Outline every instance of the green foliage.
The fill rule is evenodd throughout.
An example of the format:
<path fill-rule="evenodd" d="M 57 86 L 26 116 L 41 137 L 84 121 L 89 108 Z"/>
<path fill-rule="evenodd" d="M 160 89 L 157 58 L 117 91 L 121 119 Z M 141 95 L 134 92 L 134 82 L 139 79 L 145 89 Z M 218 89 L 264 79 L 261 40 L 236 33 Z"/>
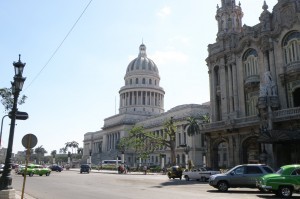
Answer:
<path fill-rule="evenodd" d="M 75 141 L 73 141 L 69 142 L 65 143 L 66 152 L 68 148 L 71 148 L 72 152 L 73 155 L 73 149 L 78 148 L 79 147 L 79 143 Z"/>
<path fill-rule="evenodd" d="M 134 126 L 129 132 L 127 137 L 122 137 L 118 145 L 120 149 L 122 147 L 125 151 L 128 150 L 134 150 L 137 155 L 138 153 L 138 157 L 144 159 L 148 158 L 149 154 L 158 149 L 161 147 L 166 147 L 170 148 L 171 154 L 171 161 L 174 166 L 176 163 L 175 151 L 176 137 L 176 133 L 177 129 L 172 117 L 171 118 L 170 120 L 165 121 L 164 126 L 164 132 L 163 136 L 154 132 L 146 132 L 142 126 Z"/>
<path fill-rule="evenodd" d="M 188 136 L 193 136 L 200 133 L 200 127 L 196 119 L 197 118 L 192 117 L 188 117 L 187 120 L 188 124 L 187 122 L 187 132 Z"/>
<path fill-rule="evenodd" d="M 12 89 L 10 88 L 4 88 L 0 89 L 1 102 L 3 105 L 5 109 L 5 111 L 8 111 L 12 109 L 13 103 L 13 96 L 14 98 L 12 91 Z M 19 106 L 20 105 L 24 104 L 26 99 L 27 99 L 27 96 L 23 95 L 24 96 L 21 96 L 18 102 Z"/>
<path fill-rule="evenodd" d="M 58 151 L 55 150 L 51 151 L 51 154 L 53 158 L 54 158 L 57 153 L 57 152 Z"/>
<path fill-rule="evenodd" d="M 63 154 L 66 154 L 67 152 L 67 148 L 65 147 L 61 148 L 60 148 L 59 152 Z"/>

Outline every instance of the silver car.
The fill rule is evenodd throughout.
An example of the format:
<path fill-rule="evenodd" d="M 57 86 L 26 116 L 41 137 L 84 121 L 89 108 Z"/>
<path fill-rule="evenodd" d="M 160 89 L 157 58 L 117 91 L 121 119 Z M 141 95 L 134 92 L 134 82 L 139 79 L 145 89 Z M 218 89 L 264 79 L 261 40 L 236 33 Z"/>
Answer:
<path fill-rule="evenodd" d="M 209 184 L 220 191 L 224 192 L 228 190 L 228 188 L 232 187 L 232 188 L 236 187 L 247 188 L 256 188 L 256 181 L 262 176 L 266 174 L 273 173 L 275 172 L 272 168 L 266 165 L 262 164 L 247 164 L 243 165 L 240 165 L 236 166 L 225 173 L 212 175 L 209 179 Z"/>

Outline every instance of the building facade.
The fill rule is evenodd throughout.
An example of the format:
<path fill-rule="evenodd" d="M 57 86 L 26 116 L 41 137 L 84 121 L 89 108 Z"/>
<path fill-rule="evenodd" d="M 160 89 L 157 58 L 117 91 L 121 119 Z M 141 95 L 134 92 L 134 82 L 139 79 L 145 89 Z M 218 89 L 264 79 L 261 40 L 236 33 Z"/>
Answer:
<path fill-rule="evenodd" d="M 218 23 L 218 30 L 215 43 L 208 45 L 208 56 L 206 60 L 209 73 L 210 89 L 211 123 L 205 124 L 203 129 L 207 139 L 207 165 L 214 168 L 227 168 L 244 163 L 266 163 L 277 169 L 283 164 L 300 163 L 300 148 L 299 144 L 300 136 L 300 57 L 300 0 L 278 0 L 271 13 L 265 0 L 262 6 L 262 12 L 258 17 L 260 22 L 253 26 L 242 25 L 243 14 L 241 4 L 236 4 L 235 0 L 222 0 L 215 17 Z"/>
<path fill-rule="evenodd" d="M 184 165 L 186 161 L 186 152 L 193 161 L 198 166 L 205 164 L 205 155 L 204 136 L 198 135 L 191 137 L 187 137 L 185 126 L 186 126 L 188 117 L 200 117 L 202 115 L 208 114 L 210 110 L 209 105 L 202 105 L 194 104 L 180 105 L 173 108 L 166 112 L 164 110 L 164 98 L 165 92 L 160 85 L 160 77 L 157 65 L 151 59 L 147 57 L 145 44 L 140 44 L 138 57 L 131 61 L 127 67 L 124 79 L 124 84 L 119 91 L 120 98 L 119 107 L 119 113 L 108 118 L 104 119 L 104 125 L 100 131 L 94 132 L 89 132 L 84 135 L 84 158 L 88 160 L 91 158 L 93 164 L 99 164 L 103 160 L 108 160 L 115 159 L 121 156 L 121 151 L 118 150 L 117 145 L 119 141 L 122 137 L 126 136 L 128 132 L 134 125 L 143 126 L 146 131 L 163 135 L 164 123 L 172 117 L 177 127 L 176 144 L 177 163 Z M 141 160 L 143 165 L 161 165 L 163 161 L 167 165 L 170 161 L 170 152 L 168 148 L 162 148 L 149 155 L 148 159 Z M 138 166 L 140 160 L 134 152 L 125 152 L 124 156 L 126 164 L 133 166 Z M 180 147 L 188 145 L 191 150 L 187 152 L 186 149 L 189 147 Z"/>

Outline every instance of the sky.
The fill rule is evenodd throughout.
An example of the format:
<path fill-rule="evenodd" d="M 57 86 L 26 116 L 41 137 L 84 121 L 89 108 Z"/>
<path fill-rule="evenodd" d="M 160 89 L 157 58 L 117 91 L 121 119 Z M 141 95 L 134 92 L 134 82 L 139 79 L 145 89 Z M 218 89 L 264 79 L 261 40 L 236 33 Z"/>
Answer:
<path fill-rule="evenodd" d="M 115 0 L 111 1 L 105 0 L 12 0 L 0 2 L 0 88 L 9 88 L 14 75 L 13 62 L 18 60 L 18 55 L 21 54 L 21 61 L 26 63 L 23 75 L 26 79 L 21 95 L 27 95 L 26 103 L 18 107 L 19 111 L 26 111 L 30 117 L 24 121 L 18 120 L 15 129 L 13 149 L 14 153 L 25 150 L 21 142 L 23 136 L 30 133 L 36 135 L 38 142 L 36 147 L 43 146 L 49 153 L 64 147 L 66 142 L 75 141 L 79 142 L 79 147 L 83 147 L 84 133 L 102 130 L 105 118 L 118 114 L 120 88 L 125 85 L 124 78 L 128 64 L 138 56 L 140 44 L 144 43 L 147 48 L 147 56 L 156 63 L 161 78 L 160 85 L 165 91 L 165 111 L 182 104 L 201 104 L 210 101 L 209 92 L 208 70 L 205 60 L 208 56 L 207 45 L 216 42 L 217 24 L 215 18 L 217 4 L 221 5 L 221 0 Z M 259 17 L 262 12 L 263 0 L 240 0 L 241 5 L 244 15 L 242 22 L 250 27 L 259 23 Z M 7 147 L 10 124 L 10 119 L 5 116 L 3 124 L 2 147 Z M 278 0 L 266 0 L 270 13 Z M 1 118 L 6 114 L 4 107 L 0 106 Z"/>

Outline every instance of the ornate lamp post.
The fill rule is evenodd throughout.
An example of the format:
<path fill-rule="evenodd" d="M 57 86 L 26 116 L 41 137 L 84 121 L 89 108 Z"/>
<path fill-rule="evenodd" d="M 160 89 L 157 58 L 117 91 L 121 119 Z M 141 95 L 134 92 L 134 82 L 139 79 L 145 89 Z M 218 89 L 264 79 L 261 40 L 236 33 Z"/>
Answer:
<path fill-rule="evenodd" d="M 184 148 L 185 156 L 185 166 L 187 170 L 188 168 L 188 154 L 191 149 L 189 145 L 188 147 L 187 144 L 183 144 L 179 146 Z"/>
<path fill-rule="evenodd" d="M 8 145 L 4 169 L 3 173 L 0 179 L 0 190 L 3 190 L 12 189 L 12 183 L 11 170 L 12 160 L 11 162 L 12 156 L 12 151 L 14 134 L 16 117 L 17 111 L 18 111 L 17 106 L 18 99 L 19 95 L 22 90 L 24 82 L 26 78 L 22 76 L 24 67 L 25 67 L 25 63 L 22 63 L 20 59 L 20 54 L 18 62 L 13 63 L 15 71 L 14 81 L 10 83 L 12 84 L 13 101 L 13 106 L 11 112 L 11 123 L 10 128 Z"/>
<path fill-rule="evenodd" d="M 92 149 L 90 149 L 89 152 L 89 162 L 88 163 L 91 169 L 92 159 Z"/>
<path fill-rule="evenodd" d="M 1 150 L 2 136 L 3 122 L 5 117 L 9 115 L 4 115 L 2 118 L 1 125 L 0 138 L 0 148 Z"/>

